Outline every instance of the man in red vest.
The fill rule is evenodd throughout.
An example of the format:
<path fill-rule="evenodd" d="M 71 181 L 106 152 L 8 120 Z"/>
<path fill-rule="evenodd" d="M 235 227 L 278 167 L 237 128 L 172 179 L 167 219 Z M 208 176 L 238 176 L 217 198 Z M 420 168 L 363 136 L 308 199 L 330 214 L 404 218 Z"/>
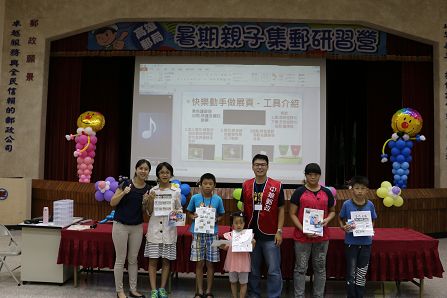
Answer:
<path fill-rule="evenodd" d="M 280 250 L 280 245 L 282 242 L 282 229 L 284 222 L 284 193 L 282 187 L 281 182 L 267 177 L 269 162 L 267 155 L 258 154 L 253 157 L 252 163 L 252 167 L 255 177 L 243 183 L 241 200 L 243 201 L 247 228 L 253 229 L 254 236 L 256 244 L 251 255 L 251 271 L 249 275 L 249 297 L 260 297 L 261 264 L 264 259 L 268 269 L 267 280 L 267 297 L 272 298 L 280 297 L 282 289 L 282 277 L 280 265 L 281 261 Z"/>

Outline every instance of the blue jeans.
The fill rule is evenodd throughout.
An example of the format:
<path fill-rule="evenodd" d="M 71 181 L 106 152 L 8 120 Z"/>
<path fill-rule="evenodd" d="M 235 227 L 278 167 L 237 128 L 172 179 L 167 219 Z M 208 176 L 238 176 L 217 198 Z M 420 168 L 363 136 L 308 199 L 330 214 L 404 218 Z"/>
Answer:
<path fill-rule="evenodd" d="M 312 263 L 314 275 L 313 292 L 313 297 L 324 297 L 324 293 L 326 277 L 326 257 L 329 241 L 310 243 L 302 243 L 295 240 L 295 258 L 296 256 L 294 271 L 294 298 L 300 298 L 305 297 L 305 281 L 310 255 L 312 255 Z"/>
<path fill-rule="evenodd" d="M 368 269 L 371 251 L 371 245 L 351 245 L 345 244 L 346 270 L 347 297 L 354 297 L 359 298 L 363 297 L 366 281 L 366 276 Z"/>
<path fill-rule="evenodd" d="M 267 275 L 267 297 L 272 298 L 279 298 L 281 295 L 283 282 L 282 277 L 280 263 L 281 265 L 280 247 L 276 246 L 274 241 L 257 241 L 254 249 L 251 255 L 251 271 L 249 275 L 248 288 L 248 297 L 254 297 L 258 298 L 261 297 L 260 291 L 261 269 L 262 261 L 265 260 L 268 272 Z"/>

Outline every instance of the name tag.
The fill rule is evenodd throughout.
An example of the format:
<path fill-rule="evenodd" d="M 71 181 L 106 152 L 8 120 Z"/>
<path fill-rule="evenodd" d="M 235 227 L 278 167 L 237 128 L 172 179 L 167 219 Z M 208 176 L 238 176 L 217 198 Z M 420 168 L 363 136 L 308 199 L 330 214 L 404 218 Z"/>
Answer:
<path fill-rule="evenodd" d="M 262 204 L 255 204 L 254 209 L 256 211 L 261 211 L 262 209 Z"/>

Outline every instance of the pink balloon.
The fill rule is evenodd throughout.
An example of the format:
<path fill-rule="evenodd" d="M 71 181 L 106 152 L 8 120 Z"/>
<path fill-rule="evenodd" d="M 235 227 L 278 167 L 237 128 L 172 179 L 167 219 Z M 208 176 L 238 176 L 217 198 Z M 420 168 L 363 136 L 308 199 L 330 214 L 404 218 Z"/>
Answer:
<path fill-rule="evenodd" d="M 87 169 L 87 164 L 83 163 L 79 165 L 79 169 L 83 170 Z"/>
<path fill-rule="evenodd" d="M 90 179 L 88 178 L 84 178 L 83 180 L 82 178 L 82 183 L 89 183 L 90 181 Z"/>
<path fill-rule="evenodd" d="M 90 171 L 92 170 L 86 169 L 85 169 L 83 173 L 86 177 L 87 175 L 89 179 L 92 172 Z"/>
<path fill-rule="evenodd" d="M 79 143 L 83 145 L 85 145 L 88 141 L 88 139 L 86 135 L 83 135 L 79 136 Z"/>
<path fill-rule="evenodd" d="M 84 145 L 80 143 L 76 143 L 75 148 L 79 150 L 83 149 Z"/>
<path fill-rule="evenodd" d="M 95 155 L 95 151 L 89 151 L 88 154 L 89 157 L 94 158 L 96 154 Z"/>
<path fill-rule="evenodd" d="M 81 157 L 77 157 L 77 163 L 79 164 L 83 163 L 83 158 Z"/>
<path fill-rule="evenodd" d="M 90 140 L 90 141 L 92 144 L 96 144 L 97 142 L 97 137 L 96 136 L 92 136 Z"/>
<path fill-rule="evenodd" d="M 80 153 L 80 157 L 85 158 L 87 157 L 87 152 L 86 151 L 82 151 L 84 152 Z"/>
<path fill-rule="evenodd" d="M 86 176 L 84 175 L 82 175 L 80 176 L 81 180 L 87 179 L 86 178 Z"/>
<path fill-rule="evenodd" d="M 329 187 L 329 189 L 330 189 L 333 196 L 335 197 L 337 192 L 335 188 L 333 187 Z"/>
<path fill-rule="evenodd" d="M 92 158 L 87 156 L 87 158 L 86 156 L 84 161 L 86 165 L 87 163 L 87 165 L 90 164 L 92 164 Z"/>
<path fill-rule="evenodd" d="M 98 186 L 99 189 L 104 189 L 106 185 L 106 182 L 104 181 L 99 181 Z"/>
<path fill-rule="evenodd" d="M 83 174 L 83 170 L 79 169 L 77 172 L 78 175 L 82 175 Z"/>
<path fill-rule="evenodd" d="M 91 164 L 87 165 L 87 168 L 90 170 L 94 169 L 93 168 L 93 166 L 94 165 Z"/>

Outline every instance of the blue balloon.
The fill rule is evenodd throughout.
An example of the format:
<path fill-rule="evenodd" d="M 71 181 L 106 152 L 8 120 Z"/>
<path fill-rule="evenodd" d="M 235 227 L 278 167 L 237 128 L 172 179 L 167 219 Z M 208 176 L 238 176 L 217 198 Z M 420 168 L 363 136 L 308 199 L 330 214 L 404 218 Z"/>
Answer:
<path fill-rule="evenodd" d="M 395 176 L 394 174 L 394 180 L 396 181 L 400 181 L 401 180 L 401 176 L 396 174 Z"/>
<path fill-rule="evenodd" d="M 402 155 L 407 156 L 411 155 L 411 149 L 406 147 L 407 148 L 403 148 L 401 152 L 402 152 Z"/>
<path fill-rule="evenodd" d="M 400 176 L 404 174 L 404 170 L 403 169 L 399 169 L 396 171 L 398 176 L 399 174 Z"/>
<path fill-rule="evenodd" d="M 402 163 L 405 161 L 405 156 L 401 154 L 397 156 L 396 159 L 397 162 Z"/>
<path fill-rule="evenodd" d="M 395 156 L 391 156 L 390 159 L 391 162 L 395 162 L 396 161 L 396 157 Z"/>
<path fill-rule="evenodd" d="M 407 188 L 407 186 L 404 182 L 401 187 L 402 188 Z"/>
<path fill-rule="evenodd" d="M 408 175 L 410 171 L 411 170 L 406 169 L 405 171 L 404 169 L 404 175 Z"/>
<path fill-rule="evenodd" d="M 404 181 L 408 180 L 408 176 L 406 175 L 402 175 L 401 177 L 402 181 Z"/>
<path fill-rule="evenodd" d="M 392 173 L 393 175 L 398 173 L 396 172 L 399 170 L 393 169 L 392 168 Z"/>
<path fill-rule="evenodd" d="M 407 140 L 409 141 L 406 141 L 406 147 L 411 149 L 413 146 L 414 145 L 412 141 L 411 140 Z"/>
<path fill-rule="evenodd" d="M 400 188 L 404 188 L 403 185 L 404 185 L 403 181 L 398 181 L 396 182 L 397 186 L 399 186 Z"/>
<path fill-rule="evenodd" d="M 186 196 L 182 194 L 181 195 L 181 205 L 184 206 L 185 206 L 186 202 Z"/>
<path fill-rule="evenodd" d="M 388 147 L 390 148 L 394 148 L 396 144 L 397 143 L 393 140 L 392 140 L 388 143 Z"/>
<path fill-rule="evenodd" d="M 400 150 L 397 148 L 395 147 L 391 149 L 391 154 L 392 156 L 396 156 L 400 154 Z"/>
<path fill-rule="evenodd" d="M 406 161 L 409 162 L 413 161 L 412 160 L 412 156 L 410 155 L 406 157 Z"/>
<path fill-rule="evenodd" d="M 185 196 L 189 195 L 189 194 L 191 190 L 190 186 L 187 184 L 181 184 L 180 187 L 182 195 L 186 195 Z"/>
<path fill-rule="evenodd" d="M 394 170 L 395 168 L 396 170 L 401 168 L 401 164 L 397 162 L 393 162 L 392 166 Z"/>
<path fill-rule="evenodd" d="M 396 147 L 400 149 L 404 148 L 405 146 L 405 141 L 404 141 L 401 139 L 399 139 L 396 143 Z"/>
<path fill-rule="evenodd" d="M 404 162 L 401 164 L 401 168 L 404 169 L 408 169 L 409 167 L 409 163 L 408 162 Z"/>
<path fill-rule="evenodd" d="M 177 180 L 172 180 L 171 183 L 178 184 L 180 187 L 181 183 L 180 181 L 176 179 Z"/>

